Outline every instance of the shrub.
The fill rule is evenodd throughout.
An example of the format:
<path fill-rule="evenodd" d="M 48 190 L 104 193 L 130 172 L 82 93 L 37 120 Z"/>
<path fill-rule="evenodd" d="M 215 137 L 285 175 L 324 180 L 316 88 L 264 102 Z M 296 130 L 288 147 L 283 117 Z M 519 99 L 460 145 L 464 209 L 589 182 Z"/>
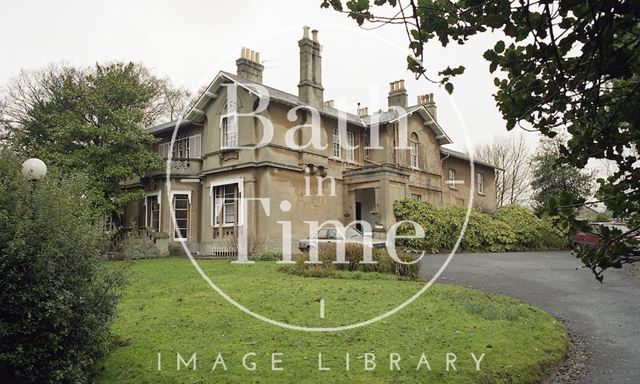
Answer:
<path fill-rule="evenodd" d="M 500 252 L 509 251 L 559 248 L 566 245 L 568 232 L 561 227 L 557 217 L 548 217 L 538 218 L 533 211 L 527 208 L 516 206 L 499 207 L 492 216 L 472 208 L 465 232 L 460 244 L 459 251 L 475 252 L 480 251 Z M 396 245 L 406 248 L 431 252 L 439 252 L 452 250 L 460 234 L 468 209 L 461 207 L 453 207 L 439 208 L 430 203 L 411 200 L 394 202 L 394 210 L 397 220 L 412 220 L 421 225 L 425 231 L 425 237 L 421 239 L 399 239 Z M 413 235 L 413 228 L 409 225 L 399 227 L 398 235 Z"/>
<path fill-rule="evenodd" d="M 282 260 L 282 254 L 278 252 L 274 252 L 268 251 L 255 256 L 252 256 L 248 257 L 252 260 L 259 261 L 277 261 Z"/>
<path fill-rule="evenodd" d="M 56 177 L 53 171 L 43 180 L 33 183 L 24 181 L 20 174 L 20 161 L 11 153 L 0 148 L 0 383 L 88 383 L 91 365 L 109 348 L 109 325 L 114 316 L 117 299 L 116 289 L 121 283 L 120 275 L 112 273 L 103 264 L 106 239 L 99 220 L 93 212 L 85 187 L 84 178 L 67 175 L 63 178 Z"/>
<path fill-rule="evenodd" d="M 318 258 L 321 264 L 309 264 L 304 262 L 310 259 L 307 254 L 300 255 L 295 258 L 295 265 L 282 267 L 281 271 L 302 276 L 311 277 L 339 277 L 336 271 L 366 272 L 376 272 L 394 275 L 398 277 L 410 279 L 417 279 L 419 275 L 419 263 L 409 264 L 404 264 L 394 261 L 384 249 L 372 249 L 372 257 L 376 264 L 363 264 L 359 262 L 363 259 L 363 249 L 362 245 L 354 244 L 347 244 L 345 247 L 345 264 L 336 264 L 332 262 L 336 260 L 336 249 L 332 247 L 321 247 L 318 251 Z M 415 255 L 398 250 L 397 254 L 398 258 L 404 262 L 409 262 L 415 260 Z"/>
<path fill-rule="evenodd" d="M 139 239 L 133 239 L 133 238 L 126 241 L 124 245 L 109 259 L 120 260 L 132 260 L 145 259 L 160 258 L 160 252 L 152 242 Z"/>

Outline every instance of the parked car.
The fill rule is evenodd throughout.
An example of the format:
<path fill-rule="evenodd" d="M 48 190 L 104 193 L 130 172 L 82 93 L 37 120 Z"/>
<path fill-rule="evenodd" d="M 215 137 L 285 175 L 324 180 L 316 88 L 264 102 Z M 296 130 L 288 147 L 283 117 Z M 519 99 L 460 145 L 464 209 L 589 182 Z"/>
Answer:
<path fill-rule="evenodd" d="M 572 244 L 574 249 L 579 249 L 583 247 L 592 247 L 602 238 L 601 233 L 603 232 L 603 228 L 608 228 L 609 230 L 616 229 L 624 233 L 630 231 L 624 224 L 603 222 L 596 222 L 589 225 L 588 231 L 581 231 L 577 233 Z M 640 234 L 636 232 L 628 235 L 628 239 L 639 243 L 633 244 L 633 253 L 640 253 Z"/>
<path fill-rule="evenodd" d="M 331 228 L 321 228 L 311 234 L 303 239 L 299 240 L 298 248 L 304 252 L 315 246 L 319 247 L 328 246 L 338 243 L 364 244 L 365 237 L 362 232 L 352 227 L 348 227 L 343 229 Z M 382 249 L 386 248 L 385 242 L 381 240 L 377 240 L 371 239 L 371 248 Z"/>

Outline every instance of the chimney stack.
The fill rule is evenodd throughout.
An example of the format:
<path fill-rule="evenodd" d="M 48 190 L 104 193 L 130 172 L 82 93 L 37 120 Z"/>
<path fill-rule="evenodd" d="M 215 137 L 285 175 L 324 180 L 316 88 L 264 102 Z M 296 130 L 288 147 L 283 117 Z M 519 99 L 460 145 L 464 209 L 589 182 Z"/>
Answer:
<path fill-rule="evenodd" d="M 311 33 L 313 38 L 309 38 L 309 26 L 303 27 L 303 35 L 302 39 L 298 41 L 300 52 L 300 81 L 298 85 L 299 93 L 299 98 L 304 102 L 310 105 L 318 108 L 323 105 L 323 90 L 321 76 L 321 46 L 318 41 L 318 31 L 314 29 Z"/>
<path fill-rule="evenodd" d="M 399 107 L 406 108 L 408 104 L 408 95 L 404 84 L 404 80 L 399 80 L 390 83 L 390 89 L 388 97 L 388 106 L 390 107 L 395 106 Z"/>
<path fill-rule="evenodd" d="M 431 115 L 433 119 L 437 121 L 437 107 L 435 102 L 433 93 L 428 93 L 430 94 L 420 95 L 417 98 L 417 104 L 419 105 L 423 105 Z"/>
<path fill-rule="evenodd" d="M 260 62 L 260 53 L 243 47 L 241 51 L 241 57 L 236 60 L 237 70 L 237 76 L 250 81 L 261 84 L 262 83 L 262 79 L 264 67 Z"/>
<path fill-rule="evenodd" d="M 358 117 L 365 117 L 369 115 L 368 112 L 368 107 L 362 107 L 364 108 L 359 108 L 357 109 L 357 113 Z"/>
<path fill-rule="evenodd" d="M 323 102 L 324 106 L 334 108 L 334 100 L 328 100 Z"/>

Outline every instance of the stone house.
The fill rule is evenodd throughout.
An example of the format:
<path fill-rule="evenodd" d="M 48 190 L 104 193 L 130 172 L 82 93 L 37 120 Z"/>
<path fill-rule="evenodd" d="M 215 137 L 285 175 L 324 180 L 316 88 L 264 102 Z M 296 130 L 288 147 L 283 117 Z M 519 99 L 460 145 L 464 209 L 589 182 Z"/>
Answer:
<path fill-rule="evenodd" d="M 305 27 L 303 37 L 298 43 L 300 54 L 300 78 L 297 96 L 262 84 L 263 67 L 258 53 L 244 48 L 237 62 L 237 74 L 220 71 L 181 121 L 162 124 L 144 130 L 160 139 L 153 149 L 166 159 L 171 155 L 170 176 L 163 170 L 124 183 L 124 188 L 145 189 L 145 200 L 131 202 L 125 207 L 124 220 L 128 226 L 144 226 L 155 232 L 169 234 L 172 242 L 184 241 L 191 251 L 200 255 L 219 254 L 233 248 L 240 231 L 246 231 L 249 241 L 272 250 L 281 250 L 283 231 L 290 231 L 293 244 L 310 233 L 307 221 L 338 221 L 346 225 L 356 220 L 367 222 L 378 235 L 395 222 L 393 202 L 402 199 L 416 199 L 431 202 L 439 206 L 467 205 L 473 192 L 473 205 L 488 211 L 496 209 L 495 166 L 475 160 L 474 176 L 467 155 L 444 147 L 452 142 L 438 122 L 433 94 L 418 96 L 416 105 L 410 105 L 403 80 L 391 82 L 388 98 L 389 110 L 370 114 L 365 107 L 352 114 L 334 108 L 332 102 L 324 100 L 321 76 L 321 49 L 316 32 Z M 313 139 L 312 130 L 303 128 L 292 132 L 292 128 L 313 121 L 313 114 L 305 109 L 306 105 L 314 107 L 320 119 L 318 132 L 323 148 L 308 147 L 303 149 L 292 147 L 286 137 L 301 145 Z M 265 204 L 253 200 L 244 206 L 238 202 L 240 197 L 269 199 Z M 264 122 L 271 122 L 272 136 L 265 144 L 262 140 L 267 132 Z M 260 102 L 264 92 L 268 94 L 268 105 L 261 109 Z M 373 133 L 377 128 L 379 144 L 372 142 Z M 170 205 L 174 207 L 175 221 L 171 217 Z M 175 142 L 169 145 L 175 130 Z"/>

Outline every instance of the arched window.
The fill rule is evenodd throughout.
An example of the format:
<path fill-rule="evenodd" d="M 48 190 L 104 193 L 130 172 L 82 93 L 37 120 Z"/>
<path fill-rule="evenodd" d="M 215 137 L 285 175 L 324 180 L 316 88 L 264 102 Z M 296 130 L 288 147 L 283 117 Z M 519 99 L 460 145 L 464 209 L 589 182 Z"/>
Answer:
<path fill-rule="evenodd" d="M 416 132 L 412 133 L 409 139 L 410 151 L 410 162 L 411 168 L 419 169 L 419 146 L 418 137 L 416 133 L 414 133 Z"/>
<path fill-rule="evenodd" d="M 237 110 L 237 106 L 232 103 L 227 103 L 224 108 L 221 121 L 221 149 L 236 148 L 238 145 L 238 130 L 237 117 L 235 114 Z"/>

